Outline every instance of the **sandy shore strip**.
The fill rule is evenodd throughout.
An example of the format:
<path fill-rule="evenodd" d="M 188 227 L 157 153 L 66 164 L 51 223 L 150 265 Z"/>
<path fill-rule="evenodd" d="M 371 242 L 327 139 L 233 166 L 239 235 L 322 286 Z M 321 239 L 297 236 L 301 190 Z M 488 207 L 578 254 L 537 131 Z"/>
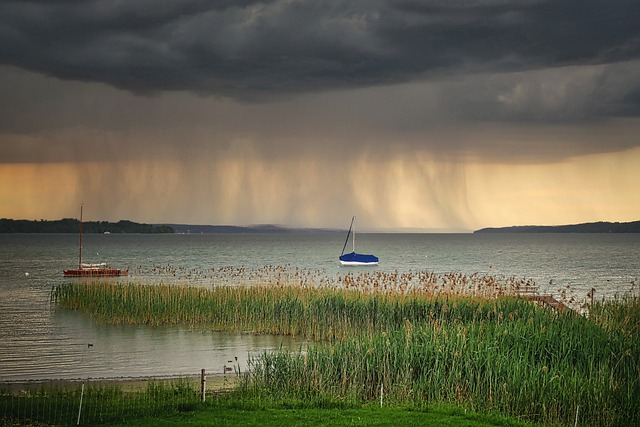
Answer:
<path fill-rule="evenodd" d="M 168 386 L 174 383 L 186 383 L 193 386 L 194 390 L 200 390 L 201 384 L 201 377 L 199 374 L 188 376 L 154 377 L 124 377 L 102 378 L 70 379 L 30 380 L 0 381 L 0 392 L 21 393 L 30 391 L 49 390 L 71 390 L 81 388 L 83 383 L 88 387 L 105 387 L 116 386 L 120 388 L 125 392 L 133 392 L 142 391 L 147 387 L 149 383 L 161 383 Z M 223 392 L 233 389 L 239 381 L 240 378 L 236 375 L 212 374 L 206 376 L 206 387 L 207 391 Z"/>

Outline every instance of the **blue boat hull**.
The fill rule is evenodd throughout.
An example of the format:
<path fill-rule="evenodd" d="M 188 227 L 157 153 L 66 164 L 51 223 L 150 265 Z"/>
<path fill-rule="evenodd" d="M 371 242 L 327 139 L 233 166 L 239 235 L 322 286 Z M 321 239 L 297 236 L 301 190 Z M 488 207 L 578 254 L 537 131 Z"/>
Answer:
<path fill-rule="evenodd" d="M 339 258 L 341 265 L 358 266 L 363 266 L 378 265 L 379 261 L 378 257 L 368 254 L 359 254 L 355 252 L 351 252 L 340 256 Z"/>

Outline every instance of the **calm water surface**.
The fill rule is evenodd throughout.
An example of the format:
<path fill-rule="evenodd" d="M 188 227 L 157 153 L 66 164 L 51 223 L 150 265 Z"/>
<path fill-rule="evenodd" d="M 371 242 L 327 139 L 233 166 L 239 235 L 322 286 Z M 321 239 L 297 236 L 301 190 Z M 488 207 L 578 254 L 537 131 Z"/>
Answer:
<path fill-rule="evenodd" d="M 263 280 L 274 265 L 305 272 L 315 281 L 331 280 L 350 271 L 419 271 L 473 273 L 533 279 L 543 292 L 559 293 L 563 288 L 581 300 L 593 286 L 597 297 L 607 298 L 631 291 L 637 294 L 640 274 L 640 234 L 358 234 L 357 251 L 379 255 L 381 262 L 378 267 L 359 269 L 340 267 L 337 258 L 344 242 L 344 234 L 213 234 L 191 235 L 83 235 L 83 259 L 88 262 L 107 262 L 116 267 L 130 269 L 130 277 L 107 280 L 214 286 L 231 281 Z M 62 277 L 62 269 L 77 267 L 78 238 L 72 234 L 0 235 L 0 381 L 145 376 L 167 376 L 197 374 L 203 368 L 212 373 L 222 373 L 224 365 L 239 363 L 246 370 L 248 355 L 280 348 L 296 350 L 305 344 L 302 340 L 286 337 L 213 332 L 205 328 L 128 326 L 111 326 L 98 324 L 77 313 L 51 307 L 49 297 L 52 287 L 69 280 Z"/>

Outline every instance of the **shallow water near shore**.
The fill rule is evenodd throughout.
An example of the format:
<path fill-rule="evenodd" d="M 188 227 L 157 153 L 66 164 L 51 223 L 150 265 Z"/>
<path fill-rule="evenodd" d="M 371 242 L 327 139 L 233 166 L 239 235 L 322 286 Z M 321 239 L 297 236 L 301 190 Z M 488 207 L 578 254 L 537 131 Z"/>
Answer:
<path fill-rule="evenodd" d="M 640 234 L 358 234 L 358 252 L 373 253 L 380 257 L 380 266 L 371 268 L 347 268 L 339 266 L 337 258 L 344 242 L 344 235 L 339 233 L 317 234 L 293 234 L 119 235 L 83 235 L 84 261 L 107 262 L 118 268 L 129 268 L 129 276 L 105 280 L 130 282 L 184 284 L 209 287 L 224 284 L 246 284 L 278 281 L 289 283 L 326 284 L 349 272 L 429 271 L 439 273 L 481 274 L 532 279 L 542 292 L 557 294 L 564 292 L 584 300 L 593 287 L 597 298 L 609 298 L 629 292 L 638 292 L 640 269 Z M 205 327 L 126 325 L 113 326 L 99 324 L 78 313 L 53 307 L 48 300 L 52 286 L 72 280 L 62 276 L 62 270 L 77 266 L 78 240 L 76 235 L 0 235 L 0 381 L 194 375 L 204 368 L 212 374 L 222 374 L 226 368 L 246 370 L 249 355 L 281 348 L 296 350 L 305 345 L 301 338 L 216 332 Z"/>

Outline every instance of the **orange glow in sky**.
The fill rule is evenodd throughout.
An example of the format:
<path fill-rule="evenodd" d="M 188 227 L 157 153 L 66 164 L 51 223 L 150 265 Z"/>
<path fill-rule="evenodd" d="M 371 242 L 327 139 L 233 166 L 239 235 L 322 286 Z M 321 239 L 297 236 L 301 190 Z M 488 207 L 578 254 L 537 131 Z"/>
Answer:
<path fill-rule="evenodd" d="M 116 220 L 123 219 L 152 223 L 175 222 L 205 224 L 236 224 L 273 223 L 297 226 L 326 227 L 344 227 L 345 212 L 356 212 L 364 228 L 424 228 L 473 229 L 489 226 L 572 223 L 603 220 L 622 221 L 636 220 L 640 207 L 640 194 L 634 186 L 640 181 L 640 148 L 624 152 L 586 156 L 544 165 L 506 165 L 483 163 L 442 163 L 425 156 L 399 156 L 384 162 L 372 162 L 365 157 L 353 161 L 349 169 L 343 170 L 319 159 L 292 159 L 263 161 L 257 158 L 194 159 L 191 163 L 166 160 L 77 163 L 0 164 L 0 217 L 20 219 L 59 219 L 65 217 L 77 217 L 79 204 L 84 203 L 87 220 Z"/>

